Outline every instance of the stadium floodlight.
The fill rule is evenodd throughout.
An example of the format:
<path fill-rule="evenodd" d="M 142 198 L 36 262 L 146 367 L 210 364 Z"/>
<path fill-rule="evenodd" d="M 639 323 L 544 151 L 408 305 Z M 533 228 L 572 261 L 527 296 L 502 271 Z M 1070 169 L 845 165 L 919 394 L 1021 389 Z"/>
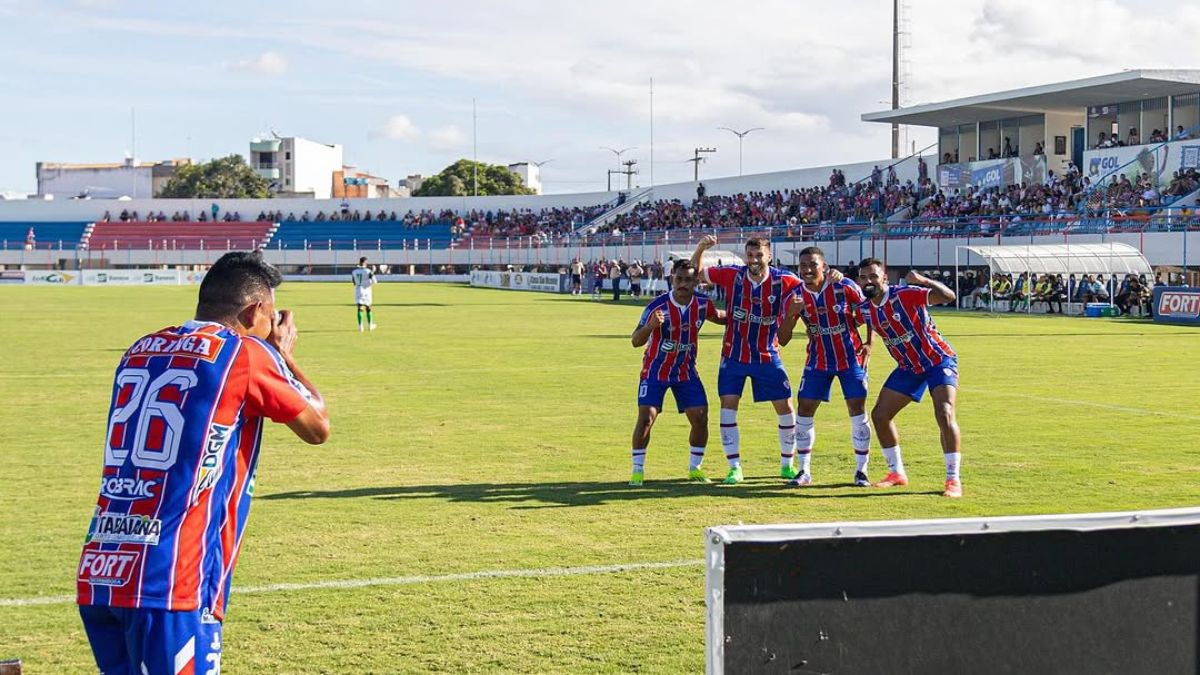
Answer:
<path fill-rule="evenodd" d="M 728 127 L 720 126 L 717 130 L 725 130 L 737 135 L 739 142 L 739 176 L 741 176 L 743 172 L 742 167 L 742 146 L 744 137 L 755 131 L 764 130 L 762 127 L 757 127 L 751 128 L 741 131 Z"/>
<path fill-rule="evenodd" d="M 622 165 L 621 160 L 621 156 L 628 151 L 637 149 L 637 146 L 633 146 L 617 149 L 605 146 L 601 146 L 599 149 L 611 152 L 616 156 L 618 170 L 619 172 Z"/>

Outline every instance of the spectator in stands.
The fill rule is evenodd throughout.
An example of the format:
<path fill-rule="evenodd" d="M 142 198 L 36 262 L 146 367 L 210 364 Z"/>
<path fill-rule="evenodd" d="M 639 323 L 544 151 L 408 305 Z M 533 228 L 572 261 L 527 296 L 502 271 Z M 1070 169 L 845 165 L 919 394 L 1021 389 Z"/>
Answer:
<path fill-rule="evenodd" d="M 1098 139 L 1096 145 L 1093 147 L 1096 149 L 1100 149 L 1113 147 L 1111 142 L 1108 137 L 1107 132 L 1101 131 L 1098 135 Z"/>
<path fill-rule="evenodd" d="M 994 148 L 990 147 L 989 146 L 987 154 L 987 160 L 993 160 L 1001 158 L 996 152 Z"/>
<path fill-rule="evenodd" d="M 873 188 L 877 188 L 881 187 L 882 181 L 882 176 L 881 171 L 878 165 L 874 165 L 870 178 L 870 183 Z"/>
<path fill-rule="evenodd" d="M 1176 129 L 1175 140 L 1187 140 L 1191 137 L 1189 135 L 1182 125 L 1178 125 Z"/>
<path fill-rule="evenodd" d="M 1035 143 L 1034 149 L 1032 154 L 1035 156 L 1043 156 L 1045 155 L 1043 143 L 1039 141 Z"/>
<path fill-rule="evenodd" d="M 701 201 L 705 199 L 706 193 L 706 187 L 702 182 L 698 184 L 696 190 L 697 200 Z"/>
<path fill-rule="evenodd" d="M 922 156 L 918 156 L 917 160 L 918 166 L 918 186 L 923 187 L 929 183 L 928 167 L 927 164 Z"/>
<path fill-rule="evenodd" d="M 1126 144 L 1127 146 L 1141 145 L 1140 136 L 1136 127 L 1130 127 L 1128 133 Z"/>

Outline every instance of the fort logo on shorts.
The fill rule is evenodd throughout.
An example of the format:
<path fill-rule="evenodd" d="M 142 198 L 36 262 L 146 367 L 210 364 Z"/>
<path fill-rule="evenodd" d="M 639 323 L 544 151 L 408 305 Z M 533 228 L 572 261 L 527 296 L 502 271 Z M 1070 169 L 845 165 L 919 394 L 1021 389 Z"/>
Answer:
<path fill-rule="evenodd" d="M 82 556 L 77 574 L 78 581 L 101 586 L 125 586 L 130 580 L 133 572 L 137 567 L 137 561 L 141 552 L 133 551 L 86 551 Z"/>

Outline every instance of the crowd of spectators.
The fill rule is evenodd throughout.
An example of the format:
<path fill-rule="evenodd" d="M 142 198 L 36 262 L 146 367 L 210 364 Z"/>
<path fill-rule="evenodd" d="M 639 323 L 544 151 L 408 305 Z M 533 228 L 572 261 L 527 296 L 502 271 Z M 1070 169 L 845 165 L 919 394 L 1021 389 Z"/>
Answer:
<path fill-rule="evenodd" d="M 1169 127 L 1162 129 L 1155 128 L 1147 138 L 1143 139 L 1136 127 L 1130 127 L 1125 138 L 1121 138 L 1117 132 L 1111 134 L 1101 131 L 1098 135 L 1096 144 L 1091 149 L 1102 149 L 1150 144 L 1164 143 L 1170 141 L 1187 140 L 1193 137 L 1182 125 L 1178 125 L 1174 134 L 1169 135 Z"/>

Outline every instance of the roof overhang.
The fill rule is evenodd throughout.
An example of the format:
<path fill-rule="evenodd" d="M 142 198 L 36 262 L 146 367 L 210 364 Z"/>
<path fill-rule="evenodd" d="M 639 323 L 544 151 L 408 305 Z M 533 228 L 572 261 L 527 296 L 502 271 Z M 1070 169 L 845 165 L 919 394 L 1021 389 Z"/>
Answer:
<path fill-rule="evenodd" d="M 1065 82 L 1030 87 L 913 106 L 899 109 L 865 113 L 861 117 L 862 121 L 938 127 L 986 121 L 1029 114 L 1050 113 L 1068 113 L 1083 116 L 1086 107 L 1200 92 L 1200 70 L 1130 70 L 1124 72 Z"/>

